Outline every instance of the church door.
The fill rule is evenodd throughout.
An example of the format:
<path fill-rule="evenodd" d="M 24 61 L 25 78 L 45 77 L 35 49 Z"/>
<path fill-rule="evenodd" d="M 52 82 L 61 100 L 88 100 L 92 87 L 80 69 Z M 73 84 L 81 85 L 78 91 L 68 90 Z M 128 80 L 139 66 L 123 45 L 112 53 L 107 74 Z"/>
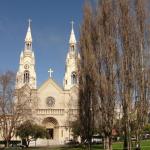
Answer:
<path fill-rule="evenodd" d="M 44 127 L 45 125 L 46 131 L 46 138 L 50 140 L 58 140 L 59 138 L 58 125 L 59 127 L 58 122 L 55 118 L 51 117 L 48 117 L 44 119 L 43 122 Z"/>
<path fill-rule="evenodd" d="M 49 128 L 45 130 L 47 130 L 47 137 L 46 135 L 47 139 L 54 139 L 54 129 L 53 128 Z"/>

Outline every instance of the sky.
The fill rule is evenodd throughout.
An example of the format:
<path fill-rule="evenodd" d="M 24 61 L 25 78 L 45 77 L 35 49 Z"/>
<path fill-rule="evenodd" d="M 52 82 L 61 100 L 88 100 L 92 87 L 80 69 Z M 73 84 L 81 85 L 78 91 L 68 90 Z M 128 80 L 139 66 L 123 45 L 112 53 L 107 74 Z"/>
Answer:
<path fill-rule="evenodd" d="M 74 29 L 77 41 L 79 40 L 79 31 L 82 21 L 82 16 L 84 0 L 0 0 L 0 61 L 0 73 L 3 73 L 9 70 L 14 71 L 12 72 L 17 72 L 19 65 L 19 59 L 21 51 L 24 49 L 24 41 L 28 26 L 28 19 L 30 18 L 32 21 L 31 26 L 33 42 L 33 49 L 35 54 L 36 64 L 37 82 L 38 86 L 40 85 L 49 78 L 48 70 L 50 67 L 54 71 L 53 78 L 58 84 L 62 86 L 65 70 L 65 61 L 68 50 L 69 39 L 71 28 L 71 21 L 74 20 Z"/>

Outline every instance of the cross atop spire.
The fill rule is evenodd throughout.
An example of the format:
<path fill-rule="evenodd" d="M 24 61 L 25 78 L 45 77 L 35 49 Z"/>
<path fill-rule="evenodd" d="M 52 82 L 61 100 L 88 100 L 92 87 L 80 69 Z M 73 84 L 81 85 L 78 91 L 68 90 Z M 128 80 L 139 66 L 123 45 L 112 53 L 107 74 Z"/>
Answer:
<path fill-rule="evenodd" d="M 29 23 L 29 28 L 30 26 L 32 21 L 29 17 L 28 21 Z"/>
<path fill-rule="evenodd" d="M 74 23 L 74 21 L 71 21 L 71 25 L 72 27 L 70 37 L 69 44 L 76 44 L 76 40 L 74 32 L 74 27 L 73 29 Z"/>
<path fill-rule="evenodd" d="M 72 29 L 73 31 L 74 22 L 75 21 L 71 21 Z"/>
<path fill-rule="evenodd" d="M 31 19 L 28 20 L 29 23 L 27 32 L 25 40 L 26 44 L 27 42 L 32 43 L 32 39 L 31 30 Z"/>
<path fill-rule="evenodd" d="M 29 22 L 28 27 L 28 28 L 25 39 L 25 50 L 32 50 L 32 41 L 31 28 L 31 21 L 33 20 L 29 19 L 28 22 Z"/>

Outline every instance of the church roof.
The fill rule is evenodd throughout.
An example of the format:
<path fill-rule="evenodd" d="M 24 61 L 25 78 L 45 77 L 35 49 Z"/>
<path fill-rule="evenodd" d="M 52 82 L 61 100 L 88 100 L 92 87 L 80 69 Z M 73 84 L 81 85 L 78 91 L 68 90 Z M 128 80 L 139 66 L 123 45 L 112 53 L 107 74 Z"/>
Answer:
<path fill-rule="evenodd" d="M 50 84 L 54 86 L 58 91 L 63 92 L 63 89 L 51 78 L 49 78 L 49 79 L 44 82 L 44 83 L 39 86 L 38 90 L 40 90 L 44 88 Z"/>

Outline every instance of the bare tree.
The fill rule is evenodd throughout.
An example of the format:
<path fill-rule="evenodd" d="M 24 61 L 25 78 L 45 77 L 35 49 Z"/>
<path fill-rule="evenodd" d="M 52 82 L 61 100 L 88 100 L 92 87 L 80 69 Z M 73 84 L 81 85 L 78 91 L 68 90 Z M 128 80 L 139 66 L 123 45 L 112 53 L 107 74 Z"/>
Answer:
<path fill-rule="evenodd" d="M 136 3 L 131 3 L 131 1 L 125 0 L 120 0 L 118 3 L 118 36 L 120 48 L 119 50 L 119 63 L 120 67 L 119 74 L 119 89 L 120 99 L 122 103 L 123 112 L 124 136 L 124 149 L 131 149 L 131 129 L 132 115 L 136 108 L 136 112 L 137 118 L 136 116 L 137 129 L 136 127 L 137 133 L 137 141 L 139 141 L 139 134 L 145 121 L 146 121 L 145 117 L 147 116 L 148 108 L 147 110 L 148 102 L 149 81 L 148 78 L 148 69 L 145 68 L 144 56 L 144 52 L 146 52 L 148 44 L 147 41 L 147 35 L 144 34 L 148 31 L 146 24 L 146 13 L 145 8 L 144 1 L 139 0 L 133 1 Z"/>
<path fill-rule="evenodd" d="M 75 89 L 73 89 L 72 93 L 69 94 L 69 99 L 68 103 L 66 103 L 67 110 L 66 111 L 67 115 L 66 119 L 65 124 L 66 127 L 69 132 L 69 140 L 72 138 L 71 135 L 74 135 L 77 134 L 71 131 L 76 131 L 75 129 L 75 125 L 74 125 L 75 123 L 78 124 L 80 123 L 76 120 L 79 118 L 78 115 L 77 111 L 78 109 L 78 103 L 77 98 L 76 96 L 78 95 L 78 91 L 75 87 Z"/>
<path fill-rule="evenodd" d="M 81 58 L 79 64 L 79 116 L 81 132 L 81 141 L 87 143 L 87 149 L 90 149 L 91 147 L 91 139 L 93 134 L 94 128 L 94 110 L 95 92 L 95 85 L 96 81 L 94 76 L 96 76 L 95 69 L 95 56 L 93 52 L 93 47 L 91 38 L 92 18 L 92 10 L 89 4 L 87 3 L 86 2 L 84 9 L 84 20 L 81 28 L 80 41 L 80 54 Z"/>
<path fill-rule="evenodd" d="M 29 106 L 30 100 L 31 100 L 31 96 L 29 93 L 29 91 L 21 89 L 17 91 L 15 89 L 15 74 L 9 71 L 4 74 L 0 75 L 0 125 L 2 137 L 6 142 L 6 146 L 8 146 L 10 141 L 15 134 L 15 130 L 18 125 L 24 120 L 26 116 L 29 116 L 30 111 L 28 110 L 31 110 Z"/>
<path fill-rule="evenodd" d="M 136 125 L 135 131 L 136 129 L 137 142 L 139 142 L 140 132 L 147 119 L 148 108 L 149 104 L 149 90 L 150 84 L 148 76 L 149 76 L 149 69 L 147 65 L 150 62 L 146 62 L 145 55 L 148 56 L 148 51 L 149 45 L 148 41 L 149 33 L 147 16 L 145 0 L 100 0 L 97 4 L 93 11 L 89 5 L 85 4 L 83 23 L 81 28 L 80 47 L 81 58 L 80 67 L 80 85 L 79 83 L 80 90 L 79 94 L 80 116 L 80 121 L 84 123 L 82 125 L 87 128 L 84 124 L 88 124 L 94 117 L 89 117 L 96 112 L 99 117 L 96 123 L 104 137 L 104 149 L 112 149 L 111 143 L 113 123 L 115 118 L 114 113 L 117 102 L 120 101 L 121 105 L 120 109 L 123 117 L 122 119 L 124 135 L 124 149 L 131 149 L 131 130 L 132 122 L 135 121 Z M 90 113 L 90 107 L 96 109 L 90 115 L 86 113 L 87 109 Z M 88 119 L 89 120 L 84 119 L 85 113 Z M 86 132 L 83 127 L 83 133 Z M 92 105 L 96 103 L 97 105 Z"/>
<path fill-rule="evenodd" d="M 116 35 L 115 20 L 112 1 L 106 0 L 98 4 L 98 9 L 96 9 L 96 13 L 92 13 L 91 7 L 86 2 L 84 12 L 84 19 L 83 24 L 81 29 L 80 46 L 80 51 L 81 57 L 79 75 L 80 75 L 79 90 L 80 119 L 82 128 L 81 132 L 83 132 L 83 139 L 88 136 L 85 134 L 89 134 L 90 129 L 92 131 L 90 134 L 90 138 L 92 137 L 95 125 L 94 123 L 98 120 L 97 124 L 104 138 L 104 149 L 112 149 L 112 133 L 114 114 L 115 104 L 117 92 L 116 87 L 117 70 L 116 67 L 116 56 L 117 58 L 116 39 L 115 41 Z"/>
<path fill-rule="evenodd" d="M 96 14 L 96 23 L 95 27 L 97 32 L 96 38 L 97 36 L 97 42 L 93 43 L 96 45 L 96 51 L 95 49 L 96 54 L 97 64 L 97 72 L 98 76 L 97 81 L 98 85 L 98 97 L 97 102 L 99 106 L 99 113 L 101 116 L 101 122 L 99 122 L 100 128 L 101 126 L 101 131 L 104 138 L 104 149 L 112 150 L 112 132 L 114 121 L 114 117 L 115 105 L 117 97 L 117 87 L 116 83 L 117 77 L 117 67 L 116 63 L 117 61 L 116 30 L 116 16 L 113 1 L 107 0 L 103 0 L 99 3 L 98 8 Z"/>
<path fill-rule="evenodd" d="M 134 108 L 136 111 L 136 118 L 135 123 L 136 127 L 135 130 L 137 143 L 139 146 L 140 142 L 140 135 L 142 130 L 144 126 L 147 121 L 148 114 L 149 98 L 149 92 L 150 88 L 149 83 L 150 81 L 148 77 L 149 75 L 149 66 L 146 65 L 149 63 L 149 62 L 145 56 L 149 56 L 149 45 L 148 41 L 149 35 L 149 29 L 147 21 L 148 17 L 146 9 L 146 5 L 148 4 L 146 0 L 142 1 L 143 0 L 136 0 L 135 3 L 135 19 L 134 21 L 136 29 L 135 36 L 134 35 L 135 43 L 135 55 L 134 74 L 135 72 L 134 79 L 134 83 L 135 103 Z"/>

